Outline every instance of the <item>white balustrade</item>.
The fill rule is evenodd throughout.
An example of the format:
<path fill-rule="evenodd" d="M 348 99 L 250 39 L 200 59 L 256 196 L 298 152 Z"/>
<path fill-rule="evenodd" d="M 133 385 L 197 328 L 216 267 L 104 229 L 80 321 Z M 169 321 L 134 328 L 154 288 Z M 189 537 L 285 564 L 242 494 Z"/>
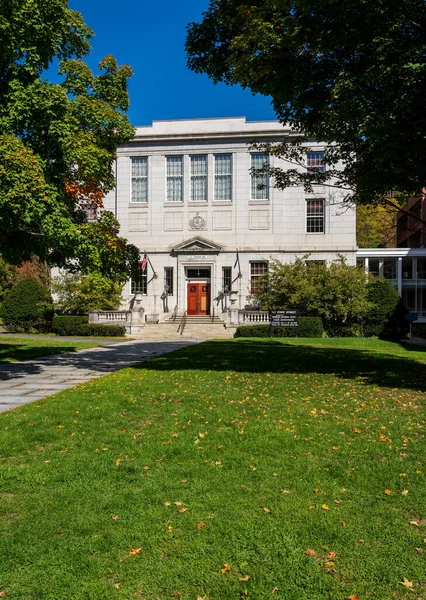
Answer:
<path fill-rule="evenodd" d="M 268 311 L 243 311 L 243 322 L 245 325 L 256 324 L 269 324 L 269 315 Z"/>

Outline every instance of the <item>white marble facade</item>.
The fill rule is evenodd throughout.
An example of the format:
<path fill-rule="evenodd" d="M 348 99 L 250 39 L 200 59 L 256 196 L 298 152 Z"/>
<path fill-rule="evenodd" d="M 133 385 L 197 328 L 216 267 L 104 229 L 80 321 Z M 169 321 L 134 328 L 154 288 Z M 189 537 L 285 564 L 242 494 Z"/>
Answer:
<path fill-rule="evenodd" d="M 155 121 L 150 127 L 138 127 L 133 141 L 117 150 L 117 187 L 105 200 L 105 208 L 113 212 L 121 224 L 121 234 L 149 257 L 145 280 L 136 285 L 129 282 L 124 289 L 123 308 L 128 307 L 138 289 L 144 296 L 142 304 L 147 314 L 154 313 L 164 320 L 176 307 L 179 315 L 188 309 L 189 284 L 203 283 L 209 288 L 207 314 L 220 312 L 226 305 L 226 300 L 215 301 L 231 278 L 233 290 L 238 292 L 238 305 L 240 309 L 250 302 L 250 294 L 256 275 L 264 268 L 263 264 L 276 259 L 286 263 L 309 253 L 309 259 L 330 261 L 342 254 L 350 264 L 356 264 L 355 211 L 342 204 L 343 191 L 317 186 L 314 194 L 306 194 L 302 186 L 278 191 L 269 180 L 267 187 L 252 185 L 251 165 L 264 158 L 251 148 L 252 142 L 276 141 L 291 132 L 275 121 L 246 122 L 245 118 Z M 324 207 L 314 227 L 308 225 L 307 209 Z M 322 152 L 322 144 L 310 143 L 310 149 Z M 272 165 L 286 167 L 285 162 L 270 158 Z M 239 252 L 239 266 L 234 267 L 237 247 Z M 170 288 L 166 300 L 164 293 L 166 282 Z M 308 234 L 308 228 L 322 231 Z"/>

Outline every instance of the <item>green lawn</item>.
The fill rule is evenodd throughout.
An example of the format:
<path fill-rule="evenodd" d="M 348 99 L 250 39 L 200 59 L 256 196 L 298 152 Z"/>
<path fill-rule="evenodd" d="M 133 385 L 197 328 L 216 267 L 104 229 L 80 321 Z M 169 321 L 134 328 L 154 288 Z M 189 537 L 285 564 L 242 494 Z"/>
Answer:
<path fill-rule="evenodd" d="M 102 344 L 83 342 L 77 342 L 63 341 L 29 338 L 10 338 L 0 340 L 0 363 L 11 362 L 33 359 L 43 356 L 55 354 L 60 354 L 68 352 L 74 352 L 83 349 L 92 348 Z"/>
<path fill-rule="evenodd" d="M 263 340 L 241 339 L 206 343 L 169 354 L 0 416 L 0 588 L 10 600 L 209 599 L 351 600 L 426 599 L 426 498 L 425 431 L 426 351 L 375 340 Z"/>

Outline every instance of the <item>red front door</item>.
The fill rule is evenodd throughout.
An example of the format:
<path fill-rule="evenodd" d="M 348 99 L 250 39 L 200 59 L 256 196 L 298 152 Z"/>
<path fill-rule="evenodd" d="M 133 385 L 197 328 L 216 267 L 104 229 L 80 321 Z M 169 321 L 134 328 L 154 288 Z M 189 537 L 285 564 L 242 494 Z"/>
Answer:
<path fill-rule="evenodd" d="M 187 314 L 190 315 L 210 315 L 210 284 L 206 283 L 188 283 L 187 288 L 187 307 L 188 305 Z"/>

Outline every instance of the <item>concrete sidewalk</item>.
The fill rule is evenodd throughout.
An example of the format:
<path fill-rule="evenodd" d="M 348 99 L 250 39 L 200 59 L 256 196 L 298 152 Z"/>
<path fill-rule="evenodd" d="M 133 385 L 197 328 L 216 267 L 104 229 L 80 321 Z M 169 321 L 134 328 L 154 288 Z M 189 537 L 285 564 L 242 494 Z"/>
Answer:
<path fill-rule="evenodd" d="M 158 356 L 200 342 L 196 340 L 184 340 L 150 341 L 138 340 L 127 342 L 121 342 L 104 347 L 84 350 L 74 353 L 42 357 L 32 360 L 10 363 L 0 364 L 0 412 L 49 396 L 87 381 L 136 364 L 153 357 Z"/>

